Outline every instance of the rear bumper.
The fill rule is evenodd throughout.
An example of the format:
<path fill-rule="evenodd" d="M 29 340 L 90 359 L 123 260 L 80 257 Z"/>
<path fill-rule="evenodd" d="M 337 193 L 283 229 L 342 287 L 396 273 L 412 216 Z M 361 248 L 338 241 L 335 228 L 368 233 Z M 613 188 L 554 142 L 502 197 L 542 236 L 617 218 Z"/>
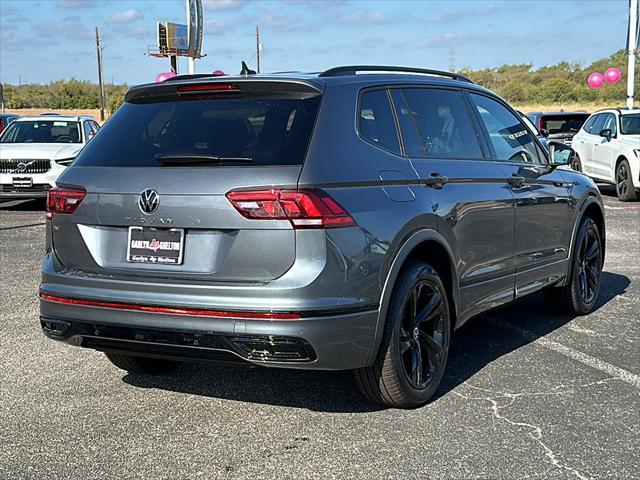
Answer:
<path fill-rule="evenodd" d="M 373 344 L 378 310 L 343 314 L 335 314 L 289 320 L 272 320 L 215 318 L 137 311 L 60 303 L 40 299 L 40 318 L 43 331 L 49 338 L 75 345 L 105 351 L 126 352 L 142 356 L 210 361 L 236 361 L 265 366 L 317 370 L 340 370 L 360 368 L 366 365 Z"/>

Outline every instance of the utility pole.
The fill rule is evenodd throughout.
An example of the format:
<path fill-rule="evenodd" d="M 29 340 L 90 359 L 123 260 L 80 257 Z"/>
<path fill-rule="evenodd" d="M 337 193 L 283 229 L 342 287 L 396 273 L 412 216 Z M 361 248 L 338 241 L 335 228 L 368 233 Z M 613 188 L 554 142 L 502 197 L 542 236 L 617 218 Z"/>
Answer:
<path fill-rule="evenodd" d="M 100 120 L 104 121 L 105 117 L 104 116 L 104 91 L 103 76 L 102 53 L 102 48 L 100 40 L 99 31 L 98 27 L 96 27 L 96 41 L 97 55 L 98 71 L 98 75 L 100 94 Z"/>
<path fill-rule="evenodd" d="M 260 73 L 260 53 L 262 46 L 260 42 L 259 30 L 259 26 L 257 24 L 256 27 L 256 48 L 257 68 L 257 73 Z"/>
<path fill-rule="evenodd" d="M 635 70 L 635 65 L 638 46 L 638 21 L 640 14 L 640 6 L 638 0 L 630 0 L 628 43 L 628 62 L 627 85 L 627 108 L 632 109 L 634 106 L 634 92 Z"/>

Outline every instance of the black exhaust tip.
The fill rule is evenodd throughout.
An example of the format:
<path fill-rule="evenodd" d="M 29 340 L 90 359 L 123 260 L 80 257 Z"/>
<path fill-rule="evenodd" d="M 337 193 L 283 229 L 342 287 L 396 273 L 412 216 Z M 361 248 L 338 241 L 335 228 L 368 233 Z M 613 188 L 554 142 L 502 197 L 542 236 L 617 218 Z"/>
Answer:
<path fill-rule="evenodd" d="M 56 320 L 45 318 L 40 319 L 41 326 L 45 335 L 52 337 L 59 338 L 64 337 L 69 331 L 71 327 L 71 323 L 64 321 L 60 320 Z"/>

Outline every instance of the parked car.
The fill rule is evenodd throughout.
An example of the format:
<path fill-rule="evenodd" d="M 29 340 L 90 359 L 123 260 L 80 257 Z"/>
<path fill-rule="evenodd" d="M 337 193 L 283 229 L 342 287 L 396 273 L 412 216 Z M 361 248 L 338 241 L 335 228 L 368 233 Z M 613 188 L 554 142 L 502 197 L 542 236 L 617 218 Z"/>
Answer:
<path fill-rule="evenodd" d="M 0 114 L 0 135 L 6 127 L 15 120 L 21 116 L 16 114 L 4 113 L 6 114 Z"/>
<path fill-rule="evenodd" d="M 74 159 L 87 142 L 96 134 L 100 127 L 96 120 L 88 116 L 79 116 L 46 115 L 38 116 L 21 117 L 9 125 L 0 137 L 0 198 L 44 198 L 50 188 L 54 188 L 56 179 Z"/>
<path fill-rule="evenodd" d="M 417 407 L 430 400 L 444 375 L 452 332 L 476 315 L 542 289 L 550 306 L 577 316 L 591 312 L 596 304 L 605 249 L 604 211 L 600 194 L 593 181 L 581 173 L 555 168 L 568 163 L 574 150 L 560 142 L 550 142 L 548 153 L 513 109 L 496 95 L 457 74 L 399 67 L 337 67 L 315 75 L 294 73 L 216 77 L 209 75 L 187 76 L 129 89 L 123 104 L 58 180 L 58 188 L 49 191 L 46 230 L 47 239 L 40 290 L 40 320 L 44 334 L 53 339 L 102 351 L 113 364 L 127 371 L 147 374 L 168 372 L 185 360 L 233 361 L 269 367 L 327 370 L 354 370 L 362 393 L 373 401 L 393 407 Z"/>
<path fill-rule="evenodd" d="M 546 148 L 547 150 L 549 146 L 548 141 L 545 135 L 538 130 L 538 129 L 526 114 L 518 110 L 515 111 L 520 115 L 522 119 L 524 124 L 534 133 L 542 145 Z M 547 131 L 544 132 L 548 135 Z"/>
<path fill-rule="evenodd" d="M 617 197 L 623 201 L 637 200 L 640 193 L 640 109 L 614 109 L 601 110 L 591 115 L 580 131 L 574 138 L 574 146 L 576 154 L 572 167 L 577 171 L 581 171 L 595 179 L 616 185 Z"/>
<path fill-rule="evenodd" d="M 577 133 L 589 116 L 588 112 L 566 112 L 562 110 L 557 112 L 529 112 L 527 115 L 537 128 L 542 135 L 549 140 L 554 140 L 561 141 L 571 146 L 572 137 Z"/>

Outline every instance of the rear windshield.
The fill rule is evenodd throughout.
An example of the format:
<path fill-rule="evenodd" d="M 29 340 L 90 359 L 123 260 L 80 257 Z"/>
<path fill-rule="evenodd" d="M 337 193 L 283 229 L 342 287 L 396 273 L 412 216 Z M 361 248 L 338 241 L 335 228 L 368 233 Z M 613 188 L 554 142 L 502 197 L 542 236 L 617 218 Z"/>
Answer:
<path fill-rule="evenodd" d="M 564 134 L 577 133 L 590 115 L 584 114 L 549 116 L 543 116 L 541 119 L 541 128 L 548 130 L 550 134 Z"/>
<path fill-rule="evenodd" d="M 207 156 L 229 159 L 220 165 L 234 164 L 233 159 L 250 159 L 250 165 L 297 165 L 303 162 L 319 106 L 320 96 L 305 99 L 277 98 L 261 98 L 254 96 L 250 97 L 179 100 L 156 103 L 124 103 L 81 153 L 73 165 L 82 166 L 111 166 L 134 167 L 159 166 L 158 156 L 174 156 L 178 157 Z"/>
<path fill-rule="evenodd" d="M 621 133 L 627 135 L 636 135 L 640 134 L 640 114 L 632 114 L 630 115 L 623 115 L 620 117 L 621 129 Z"/>
<path fill-rule="evenodd" d="M 55 121 L 28 121 L 12 122 L 0 139 L 0 143 L 81 143 L 81 137 L 78 122 L 72 121 Z"/>

